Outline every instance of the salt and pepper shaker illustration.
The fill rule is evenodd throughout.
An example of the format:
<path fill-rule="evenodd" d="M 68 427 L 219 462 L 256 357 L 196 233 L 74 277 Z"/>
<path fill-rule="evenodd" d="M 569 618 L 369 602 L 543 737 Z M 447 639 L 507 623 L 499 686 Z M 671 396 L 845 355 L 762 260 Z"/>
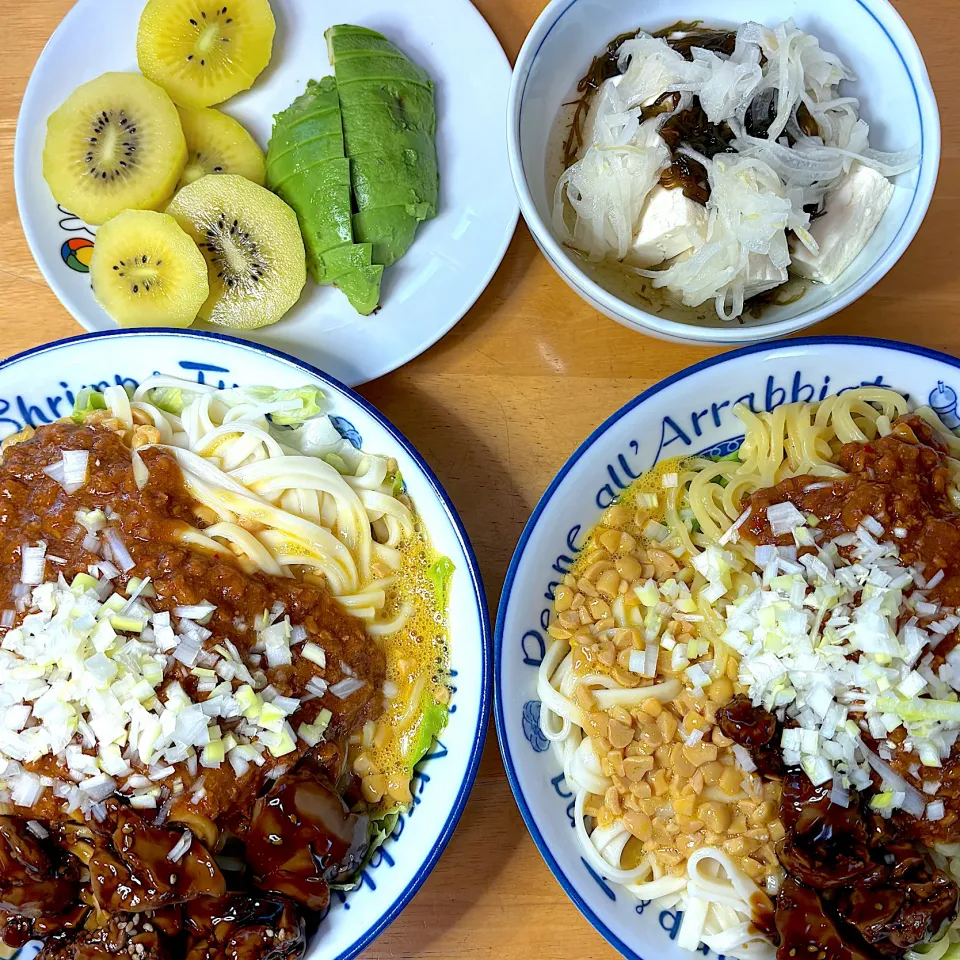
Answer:
<path fill-rule="evenodd" d="M 960 426 L 960 416 L 958 416 L 958 396 L 955 390 L 949 386 L 945 385 L 943 381 L 938 381 L 935 389 L 930 392 L 928 403 L 944 424 L 951 429 L 955 429 Z"/>

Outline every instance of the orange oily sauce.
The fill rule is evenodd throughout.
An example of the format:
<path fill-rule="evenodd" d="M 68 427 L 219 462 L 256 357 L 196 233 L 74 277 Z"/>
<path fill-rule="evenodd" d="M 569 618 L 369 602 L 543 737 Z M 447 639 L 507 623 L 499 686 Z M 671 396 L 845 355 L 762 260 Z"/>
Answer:
<path fill-rule="evenodd" d="M 402 628 L 393 634 L 374 638 L 386 656 L 387 665 L 383 711 L 374 725 L 368 724 L 354 744 L 353 757 L 361 750 L 385 778 L 410 778 L 414 762 L 430 744 L 423 742 L 438 732 L 434 721 L 440 708 L 444 713 L 450 700 L 448 622 L 447 609 L 441 607 L 430 574 L 431 565 L 438 560 L 420 518 L 415 514 L 415 533 L 400 546 L 401 560 L 394 584 L 388 591 L 382 617 L 388 621 L 408 605 L 411 611 Z M 382 802 L 388 807 L 392 804 L 388 795 Z"/>

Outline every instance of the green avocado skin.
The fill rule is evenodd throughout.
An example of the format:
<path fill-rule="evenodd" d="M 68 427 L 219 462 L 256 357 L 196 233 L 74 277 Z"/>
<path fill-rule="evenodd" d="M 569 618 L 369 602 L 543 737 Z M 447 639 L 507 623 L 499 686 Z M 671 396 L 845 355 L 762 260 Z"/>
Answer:
<path fill-rule="evenodd" d="M 350 161 L 345 156 L 340 102 L 335 78 L 327 76 L 320 81 L 309 81 L 305 92 L 275 118 L 266 158 L 266 184 L 296 211 L 305 243 L 308 270 L 318 284 L 337 284 L 360 314 L 369 314 L 378 305 L 382 267 L 372 267 L 373 244 L 367 243 L 353 244 Z"/>
<path fill-rule="evenodd" d="M 413 241 L 419 222 L 437 216 L 439 180 L 435 140 L 436 120 L 433 83 L 425 71 L 410 60 L 383 35 L 359 26 L 341 25 L 330 28 L 326 34 L 331 61 L 334 66 L 341 104 L 345 152 L 350 161 L 351 184 L 356 205 L 353 227 L 357 241 L 372 243 L 373 263 L 389 266 L 405 253 Z"/>

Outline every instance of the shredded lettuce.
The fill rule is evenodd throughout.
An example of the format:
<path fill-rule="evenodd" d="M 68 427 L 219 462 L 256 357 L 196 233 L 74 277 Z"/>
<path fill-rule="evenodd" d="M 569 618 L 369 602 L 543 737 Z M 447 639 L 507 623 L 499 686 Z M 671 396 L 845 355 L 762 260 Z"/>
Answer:
<path fill-rule="evenodd" d="M 453 563 L 448 557 L 440 557 L 428 568 L 428 576 L 434 587 L 438 607 L 441 612 L 446 611 L 448 605 L 450 584 L 455 568 Z"/>
<path fill-rule="evenodd" d="M 157 387 L 151 394 L 151 402 L 160 409 L 175 416 L 180 416 L 188 401 L 184 396 L 182 388 L 170 387 Z"/>
<path fill-rule="evenodd" d="M 408 760 L 411 771 L 426 755 L 434 741 L 447 724 L 449 716 L 449 710 L 447 705 L 439 703 L 431 698 L 429 702 L 424 708 L 415 743 L 412 747 L 408 756 Z"/>
<path fill-rule="evenodd" d="M 350 473 L 349 467 L 345 462 L 342 457 L 335 453 L 327 453 L 321 458 L 335 469 L 342 475 L 346 475 Z"/>
<path fill-rule="evenodd" d="M 88 415 L 96 411 L 102 411 L 107 409 L 103 393 L 85 387 L 79 393 L 76 398 L 71 416 L 75 423 L 82 424 Z"/>
<path fill-rule="evenodd" d="M 715 462 L 741 462 L 739 449 L 731 453 L 723 456 L 709 456 L 705 458 Z M 712 478 L 711 482 L 725 488 L 730 481 L 725 477 L 720 476 Z"/>
<path fill-rule="evenodd" d="M 371 811 L 368 830 L 368 846 L 365 856 L 355 872 L 347 879 L 329 885 L 334 890 L 351 891 L 359 885 L 361 875 L 368 866 L 377 850 L 388 840 L 395 830 L 397 822 L 404 807 L 395 806 L 387 811 Z M 415 767 L 426 755 L 435 739 L 447 724 L 449 712 L 447 706 L 436 701 L 427 695 L 429 701 L 424 708 L 416 739 L 410 750 L 407 758 L 409 770 L 412 774 Z"/>
<path fill-rule="evenodd" d="M 422 712 L 415 738 L 409 748 L 406 758 L 407 769 L 412 775 L 415 767 L 428 753 L 434 741 L 447 724 L 449 715 L 448 705 L 436 701 L 430 693 L 425 693 L 422 703 Z M 362 874 L 368 867 L 375 854 L 391 836 L 405 807 L 400 804 L 386 810 L 375 810 L 370 813 L 367 851 L 356 871 L 349 878 L 329 885 L 334 890 L 351 891 L 359 885 Z M 435 591 L 438 609 L 442 612 L 446 610 L 449 598 L 449 586 L 455 567 L 448 557 L 440 557 L 429 566 L 428 574 Z M 404 489 L 399 470 L 393 478 L 393 488 L 395 493 Z"/>
<path fill-rule="evenodd" d="M 938 945 L 940 941 L 938 940 L 928 944 L 922 944 L 907 953 L 907 957 L 911 960 L 913 956 L 925 956 L 933 951 Z M 951 943 L 943 954 L 940 960 L 960 960 L 960 943 Z"/>
<path fill-rule="evenodd" d="M 294 389 L 280 390 L 267 387 L 251 387 L 246 390 L 248 395 L 266 403 L 280 403 L 300 400 L 302 404 L 300 410 L 275 411 L 269 416 L 273 423 L 279 426 L 296 426 L 324 412 L 321 405 L 324 395 L 320 389 L 308 385 Z"/>

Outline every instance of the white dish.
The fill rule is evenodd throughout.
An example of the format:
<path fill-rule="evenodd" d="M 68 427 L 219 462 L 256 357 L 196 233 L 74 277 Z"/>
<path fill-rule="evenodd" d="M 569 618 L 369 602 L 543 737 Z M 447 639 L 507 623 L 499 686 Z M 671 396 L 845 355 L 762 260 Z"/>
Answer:
<path fill-rule="evenodd" d="M 495 36 L 469 0 L 356 0 L 346 6 L 309 0 L 271 0 L 278 27 L 271 64 L 250 90 L 226 102 L 222 108 L 247 126 L 261 146 L 266 148 L 274 116 L 303 91 L 308 80 L 330 73 L 323 33 L 331 25 L 348 21 L 382 31 L 428 71 L 436 84 L 441 195 L 438 218 L 421 225 L 409 253 L 384 273 L 381 310 L 368 318 L 360 317 L 338 290 L 308 283 L 298 305 L 276 325 L 241 335 L 301 358 L 353 386 L 398 368 L 436 342 L 466 313 L 494 275 L 512 236 L 519 213 L 509 173 L 502 119 L 510 81 L 510 66 Z M 56 204 L 42 176 L 40 163 L 48 116 L 80 84 L 110 70 L 137 71 L 135 43 L 142 0 L 79 0 L 57 29 L 40 56 L 24 95 L 17 128 L 14 169 L 18 208 L 28 242 L 43 275 L 66 308 L 87 331 L 117 328 L 93 297 L 87 274 L 70 268 L 62 251 L 69 240 L 91 241 L 95 232 Z"/>
<path fill-rule="evenodd" d="M 902 18 L 886 0 L 733 0 L 720 9 L 701 0 L 604 3 L 597 0 L 551 0 L 532 28 L 517 59 L 508 106 L 508 145 L 511 167 L 523 215 L 541 251 L 564 281 L 597 310 L 628 327 L 668 340 L 733 345 L 772 339 L 806 328 L 846 307 L 877 283 L 897 261 L 918 231 L 933 193 L 940 158 L 940 128 L 936 102 L 919 48 Z M 742 323 L 712 319 L 694 324 L 670 320 L 626 303 L 592 280 L 554 236 L 551 227 L 553 188 L 547 181 L 547 147 L 561 106 L 592 60 L 618 34 L 641 27 L 656 29 L 679 21 L 704 20 L 706 25 L 734 25 L 753 19 L 771 27 L 791 16 L 802 30 L 819 37 L 824 49 L 837 53 L 860 79 L 846 87 L 847 94 L 860 98 L 860 114 L 870 125 L 872 146 L 883 151 L 921 145 L 921 165 L 896 179 L 896 193 L 866 248 L 835 284 L 811 286 L 794 304 L 766 309 L 759 320 L 745 316 Z"/>
<path fill-rule="evenodd" d="M 136 383 L 158 371 L 223 386 L 238 383 L 291 387 L 317 383 L 331 403 L 337 429 L 354 443 L 395 457 L 435 548 L 455 564 L 449 608 L 451 667 L 457 679 L 449 723 L 418 769 L 413 785 L 414 805 L 400 820 L 392 838 L 375 856 L 358 889 L 348 894 L 333 893 L 332 905 L 306 955 L 311 960 L 349 960 L 361 951 L 391 923 L 422 884 L 450 838 L 464 806 L 476 774 L 485 735 L 489 702 L 489 627 L 486 604 L 476 560 L 462 524 L 439 482 L 409 442 L 368 403 L 338 382 L 304 364 L 266 348 L 225 337 L 191 331 L 115 331 L 68 339 L 43 346 L 0 362 L 0 437 L 70 414 L 75 394 L 84 386 Z M 28 960 L 37 954 L 34 944 L 21 951 L 18 960 Z"/>
<path fill-rule="evenodd" d="M 508 571 L 500 603 L 494 642 L 497 730 L 509 780 L 529 830 L 557 880 L 596 930 L 629 960 L 690 960 L 695 956 L 674 944 L 679 928 L 679 912 L 634 897 L 624 889 L 601 879 L 586 864 L 573 828 L 573 795 L 567 786 L 560 765 L 540 730 L 536 671 L 546 648 L 546 628 L 552 617 L 552 591 L 586 536 L 613 500 L 634 479 L 663 459 L 694 454 L 728 455 L 743 439 L 741 422 L 730 411 L 735 402 L 743 402 L 759 412 L 796 400 L 815 400 L 863 384 L 890 386 L 918 404 L 930 404 L 950 429 L 960 428 L 960 360 L 940 353 L 892 341 L 837 337 L 795 339 L 779 345 L 756 345 L 703 362 L 664 380 L 626 404 L 585 440 L 552 481 L 523 532 Z M 717 956 L 701 945 L 700 952 L 713 959 Z"/>

